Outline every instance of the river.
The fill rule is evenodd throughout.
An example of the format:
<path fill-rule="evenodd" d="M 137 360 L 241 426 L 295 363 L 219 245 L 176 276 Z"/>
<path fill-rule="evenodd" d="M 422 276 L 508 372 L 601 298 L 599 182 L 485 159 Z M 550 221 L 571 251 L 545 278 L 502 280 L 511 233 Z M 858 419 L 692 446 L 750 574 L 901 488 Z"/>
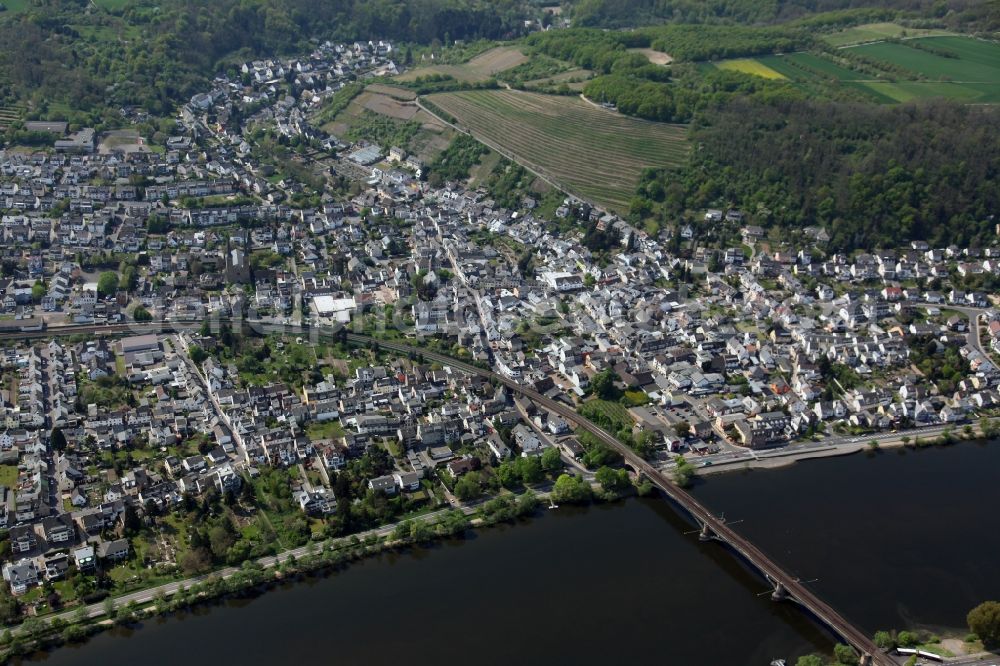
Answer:
<path fill-rule="evenodd" d="M 242 666 L 285 664 L 441 664 L 457 659 L 481 664 L 540 663 L 606 664 L 633 661 L 694 665 L 766 665 L 774 658 L 831 650 L 832 639 L 790 604 L 771 603 L 765 585 L 716 543 L 702 544 L 665 500 L 633 500 L 583 509 L 563 507 L 514 526 L 485 530 L 428 548 L 373 558 L 338 572 L 280 586 L 254 599 L 225 602 L 165 619 L 146 621 L 140 629 L 107 631 L 84 644 L 33 657 L 49 666 L 99 664 L 103 666 L 238 663 Z M 1000 540 L 992 513 L 1000 503 L 1000 484 L 994 483 L 1000 462 L 1000 447 L 963 444 L 955 447 L 812 461 L 785 469 L 716 476 L 699 484 L 696 496 L 737 523 L 738 528 L 812 585 L 826 599 L 866 630 L 909 625 L 961 628 L 966 611 L 981 599 L 1000 597 L 1000 570 L 994 564 Z"/>

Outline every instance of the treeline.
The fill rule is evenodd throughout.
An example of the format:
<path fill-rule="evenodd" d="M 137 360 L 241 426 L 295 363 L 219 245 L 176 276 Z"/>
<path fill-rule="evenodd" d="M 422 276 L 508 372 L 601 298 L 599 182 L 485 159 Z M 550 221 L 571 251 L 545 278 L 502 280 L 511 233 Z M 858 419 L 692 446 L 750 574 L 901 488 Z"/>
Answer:
<path fill-rule="evenodd" d="M 523 32 L 523 18 L 531 11 L 523 0 L 279 0 L 214 0 L 208 3 L 191 0 L 136 0 L 111 14 L 72 0 L 53 0 L 21 12 L 0 17 L 0 80 L 7 81 L 6 99 L 30 99 L 36 103 L 55 102 L 98 116 L 98 110 L 137 104 L 156 114 L 169 115 L 176 103 L 204 89 L 213 75 L 239 60 L 307 50 L 312 38 L 343 40 L 387 39 L 425 44 L 437 41 L 514 38 Z"/>
<path fill-rule="evenodd" d="M 684 123 L 692 121 L 699 112 L 720 107 L 735 96 L 757 96 L 767 99 L 801 98 L 804 91 L 786 81 L 749 76 L 737 72 L 714 69 L 700 71 L 690 65 L 675 66 L 675 80 L 670 83 L 654 82 L 627 75 L 610 75 L 597 78 L 588 83 L 583 93 L 594 102 L 614 104 L 620 113 L 654 121 Z"/>
<path fill-rule="evenodd" d="M 336 92 L 326 100 L 317 116 L 316 121 L 319 124 L 324 124 L 331 121 L 347 107 L 353 99 L 354 99 L 364 91 L 366 84 L 354 81 L 347 84 L 342 88 Z"/>
<path fill-rule="evenodd" d="M 676 61 L 699 61 L 797 51 L 811 47 L 815 40 L 806 30 L 782 27 L 764 28 L 739 26 L 697 25 L 668 25 L 654 28 L 645 28 L 636 32 L 647 38 L 651 47 L 667 53 Z"/>
<path fill-rule="evenodd" d="M 893 246 L 910 239 L 923 239 L 932 244 L 985 245 L 995 239 L 995 213 L 1000 205 L 1000 111 L 990 107 L 970 107 L 943 101 L 887 107 L 861 104 L 823 103 L 791 99 L 765 101 L 740 97 L 699 118 L 691 137 L 698 149 L 692 153 L 692 162 L 682 173 L 647 172 L 634 207 L 638 211 L 658 211 L 663 219 L 674 219 L 688 211 L 729 203 L 751 213 L 755 222 L 794 230 L 821 224 L 830 233 L 832 249 L 845 250 L 867 247 Z"/>
<path fill-rule="evenodd" d="M 755 0 L 716 0 L 712 2 L 701 0 L 570 0 L 574 23 L 581 26 L 613 28 L 632 27 L 665 22 L 688 23 L 721 23 L 770 24 L 790 21 L 820 13 L 865 9 L 876 11 L 902 10 L 908 12 L 944 14 L 950 12 L 981 11 L 981 5 L 995 4 L 955 0 L 940 2 L 933 0 L 772 0 L 766 3 Z M 874 20 L 884 20 L 884 16 Z"/>
<path fill-rule="evenodd" d="M 641 54 L 627 52 L 628 48 L 651 48 L 666 52 L 676 61 L 697 61 L 795 51 L 811 47 L 815 40 L 807 31 L 796 28 L 781 28 L 678 24 L 644 28 L 632 31 L 612 32 L 597 29 L 581 28 L 532 34 L 525 41 L 528 46 L 547 55 L 572 62 L 578 66 L 604 73 L 622 69 L 648 68 L 648 74 L 663 70 L 662 66 L 653 65 Z"/>

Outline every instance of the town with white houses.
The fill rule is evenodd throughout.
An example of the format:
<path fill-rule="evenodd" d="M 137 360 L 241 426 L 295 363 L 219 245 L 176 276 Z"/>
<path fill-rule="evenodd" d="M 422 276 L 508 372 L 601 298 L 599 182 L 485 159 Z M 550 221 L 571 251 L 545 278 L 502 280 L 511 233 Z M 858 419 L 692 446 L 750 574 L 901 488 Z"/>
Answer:
<path fill-rule="evenodd" d="M 991 297 L 1000 274 L 1000 247 L 934 247 L 922 242 L 848 255 L 833 252 L 823 228 L 776 238 L 738 209 L 702 211 L 655 236 L 569 195 L 549 215 L 527 191 L 504 207 L 483 186 L 429 182 L 425 160 L 401 148 L 329 134 L 311 121 L 343 86 L 399 71 L 391 43 L 321 44 L 305 58 L 252 61 L 188 102 L 165 140 L 50 122 L 28 123 L 28 129 L 54 135 L 50 146 L 0 152 L 0 211 L 2 215 L 0 477 L 3 579 L 29 614 L 50 612 L 326 538 L 358 532 L 439 507 L 457 507 L 515 486 L 544 486 L 560 469 L 595 484 L 595 470 L 620 463 L 616 455 L 554 413 L 488 379 L 416 354 L 394 354 L 377 341 L 400 342 L 485 368 L 579 411 L 667 471 L 684 464 L 721 467 L 768 457 L 818 454 L 896 434 L 911 442 L 970 431 L 1000 408 L 1000 313 Z M 374 341 L 366 348 L 337 337 L 309 340 L 303 325 L 349 331 Z M 276 166 L 262 151 L 272 144 L 302 147 Z"/>

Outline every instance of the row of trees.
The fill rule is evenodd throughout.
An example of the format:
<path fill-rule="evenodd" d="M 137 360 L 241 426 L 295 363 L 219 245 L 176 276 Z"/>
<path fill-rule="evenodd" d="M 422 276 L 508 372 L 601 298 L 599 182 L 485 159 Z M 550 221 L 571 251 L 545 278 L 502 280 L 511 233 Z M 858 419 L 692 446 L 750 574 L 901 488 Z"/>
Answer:
<path fill-rule="evenodd" d="M 832 29 L 847 25 L 889 20 L 902 16 L 933 21 L 954 28 L 994 31 L 1000 28 L 1000 5 L 988 2 L 950 3 L 921 0 L 779 0 L 764 2 L 753 0 L 719 0 L 712 2 L 697 0 L 570 0 L 574 22 L 578 25 L 609 28 L 654 24 L 666 22 L 705 24 L 734 23 L 757 25 L 790 22 L 812 29 Z"/>

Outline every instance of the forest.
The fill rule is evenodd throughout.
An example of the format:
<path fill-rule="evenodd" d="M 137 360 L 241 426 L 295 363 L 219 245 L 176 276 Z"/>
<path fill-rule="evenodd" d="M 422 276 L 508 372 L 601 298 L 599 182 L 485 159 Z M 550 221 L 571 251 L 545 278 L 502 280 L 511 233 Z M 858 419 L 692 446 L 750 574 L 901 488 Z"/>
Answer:
<path fill-rule="evenodd" d="M 908 12 L 918 17 L 925 16 L 943 20 L 953 29 L 976 29 L 990 32 L 1000 29 L 1000 3 L 996 0 L 882 0 L 878 2 L 866 0 L 718 0 L 711 2 L 700 0 L 570 0 L 575 25 L 587 27 L 619 28 L 668 23 L 733 23 L 759 25 L 783 23 L 804 19 L 819 14 L 862 9 L 873 14 L 869 21 L 886 20 L 886 13 Z"/>
<path fill-rule="evenodd" d="M 818 223 L 829 229 L 831 249 L 896 247 L 902 239 L 923 239 L 938 247 L 950 243 L 980 247 L 995 237 L 995 213 L 1000 203 L 1000 112 L 994 107 L 965 106 L 943 100 L 890 107 L 847 103 L 820 103 L 799 99 L 765 100 L 738 97 L 699 119 L 692 128 L 693 162 L 681 173 L 647 172 L 633 210 L 658 210 L 665 220 L 725 200 L 740 206 L 762 224 L 797 229 Z"/>
<path fill-rule="evenodd" d="M 138 105 L 157 115 L 171 114 L 176 103 L 203 89 L 214 74 L 228 70 L 238 60 L 307 50 L 311 38 L 348 40 L 378 38 L 429 44 L 436 41 L 513 38 L 522 34 L 525 0 L 253 0 L 137 0 L 112 11 L 99 10 L 80 0 L 49 0 L 22 12 L 0 14 L 0 104 L 23 100 L 64 105 L 99 119 L 117 106 Z"/>

